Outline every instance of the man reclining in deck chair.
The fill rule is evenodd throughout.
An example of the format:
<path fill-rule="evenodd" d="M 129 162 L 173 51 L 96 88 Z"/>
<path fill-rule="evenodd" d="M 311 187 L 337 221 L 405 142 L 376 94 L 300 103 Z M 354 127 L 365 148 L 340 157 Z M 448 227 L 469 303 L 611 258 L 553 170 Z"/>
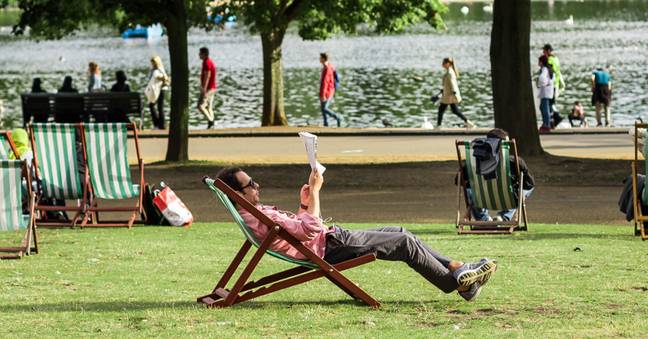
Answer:
<path fill-rule="evenodd" d="M 499 211 L 494 217 L 494 218 L 489 215 L 489 210 L 485 208 L 472 207 L 471 212 L 475 220 L 486 221 L 511 221 L 516 211 L 516 208 Z M 518 156 L 520 171 L 523 175 L 523 190 L 525 198 L 530 196 L 534 188 L 535 184 L 533 176 L 531 175 L 525 162 L 522 158 Z M 496 142 L 500 140 L 508 140 L 509 138 L 508 133 L 502 129 L 496 128 L 489 131 L 486 136 L 485 142 Z M 515 168 L 515 155 L 510 155 L 508 160 L 510 163 L 511 168 Z M 513 184 L 518 183 L 517 172 L 513 170 L 511 172 Z M 466 196 L 472 197 L 473 195 L 469 186 L 466 189 Z M 464 178 L 469 176 L 464 165 L 462 168 Z M 514 192 L 518 192 L 519 188 L 514 186 Z M 494 163 L 492 167 L 496 168 L 498 163 Z M 494 150 L 499 152 L 499 147 Z M 455 184 L 457 184 L 457 179 L 455 179 Z M 467 180 L 465 185 L 468 185 Z"/>
<path fill-rule="evenodd" d="M 279 210 L 275 206 L 261 205 L 260 200 L 260 187 L 249 175 L 239 168 L 225 168 L 218 174 L 219 178 L 315 253 L 331 264 L 337 263 L 370 253 L 375 253 L 378 259 L 404 262 L 435 286 L 447 294 L 456 290 L 466 301 L 473 301 L 479 294 L 481 289 L 496 269 L 496 261 L 484 258 L 475 263 L 466 263 L 448 258 L 433 250 L 422 242 L 414 235 L 401 227 L 387 227 L 370 230 L 346 230 L 336 226 L 331 227 L 324 225 L 320 216 L 320 202 L 319 193 L 324 181 L 322 175 L 315 171 L 311 172 L 308 183 L 303 186 L 300 192 L 300 207 L 296 214 Z M 253 231 L 256 237 L 261 241 L 266 237 L 269 228 L 244 209 L 236 206 L 245 222 Z M 302 261 L 307 259 L 286 241 L 278 240 L 271 244 L 271 250 Z"/>

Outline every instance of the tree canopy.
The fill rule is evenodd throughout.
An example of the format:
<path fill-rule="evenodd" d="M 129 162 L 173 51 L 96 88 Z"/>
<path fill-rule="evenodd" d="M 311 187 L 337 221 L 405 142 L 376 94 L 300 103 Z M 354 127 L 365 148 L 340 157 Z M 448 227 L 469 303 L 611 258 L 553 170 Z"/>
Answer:
<path fill-rule="evenodd" d="M 439 0 L 424 0 L 420 1 L 400 0 L 260 0 L 253 1 L 240 0 L 223 1 L 213 7 L 216 12 L 233 10 L 252 33 L 260 35 L 263 48 L 264 80 L 262 125 L 287 125 L 283 102 L 283 79 L 281 61 L 281 47 L 286 31 L 291 23 L 296 22 L 299 36 L 308 40 L 317 40 L 326 39 L 339 32 L 355 33 L 359 24 L 367 24 L 377 32 L 400 32 L 410 25 L 426 22 L 434 27 L 444 27 L 440 14 L 448 10 Z"/>

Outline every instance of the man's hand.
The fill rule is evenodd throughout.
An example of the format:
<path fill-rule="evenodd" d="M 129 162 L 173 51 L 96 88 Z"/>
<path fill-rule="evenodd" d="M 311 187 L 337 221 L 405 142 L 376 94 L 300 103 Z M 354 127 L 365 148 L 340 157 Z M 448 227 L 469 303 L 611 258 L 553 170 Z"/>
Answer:
<path fill-rule="evenodd" d="M 318 169 L 312 169 L 309 179 L 309 185 L 311 190 L 316 192 L 320 191 L 324 181 L 323 176 L 316 170 Z"/>
<path fill-rule="evenodd" d="M 300 194 L 300 204 L 302 205 L 309 206 L 310 200 L 310 187 L 308 184 L 304 184 L 301 189 Z"/>

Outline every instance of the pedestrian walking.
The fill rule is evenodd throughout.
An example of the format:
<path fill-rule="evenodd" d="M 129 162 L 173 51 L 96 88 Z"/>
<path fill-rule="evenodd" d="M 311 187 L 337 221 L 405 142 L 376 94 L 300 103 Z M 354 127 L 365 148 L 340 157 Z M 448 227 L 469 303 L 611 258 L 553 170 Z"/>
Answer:
<path fill-rule="evenodd" d="M 208 122 L 207 129 L 211 129 L 214 125 L 214 113 L 212 107 L 214 94 L 215 94 L 217 86 L 216 78 L 217 74 L 217 70 L 215 64 L 209 56 L 209 49 L 206 47 L 201 47 L 199 51 L 199 57 L 202 61 L 202 65 L 200 81 L 200 96 L 198 102 L 198 110 L 207 118 Z"/>
<path fill-rule="evenodd" d="M 101 78 L 101 72 L 99 66 L 96 62 L 93 61 L 88 64 L 88 92 L 95 92 L 103 90 Z"/>
<path fill-rule="evenodd" d="M 327 117 L 330 116 L 336 119 L 337 127 L 341 127 L 341 116 L 329 108 L 332 103 L 336 88 L 336 73 L 335 68 L 329 60 L 329 55 L 326 53 L 320 53 L 320 63 L 323 65 L 320 80 L 320 86 L 319 97 L 321 110 L 323 118 L 323 125 L 328 127 L 328 121 Z"/>
<path fill-rule="evenodd" d="M 554 54 L 552 46 L 549 44 L 545 44 L 543 47 L 543 55 L 547 57 L 549 66 L 554 74 L 554 78 L 553 89 L 554 87 L 553 95 L 551 99 L 550 105 L 552 116 L 556 116 L 560 117 L 560 113 L 557 107 L 556 101 L 562 91 L 566 88 L 563 76 L 562 77 L 560 62 L 558 57 Z"/>
<path fill-rule="evenodd" d="M 540 100 L 540 109 L 542 116 L 542 125 L 539 129 L 539 133 L 547 133 L 551 131 L 551 101 L 554 91 L 554 75 L 552 70 L 548 63 L 548 58 L 544 55 L 539 58 L 538 65 L 540 69 L 537 83 L 538 93 L 538 97 Z"/>
<path fill-rule="evenodd" d="M 610 75 L 607 71 L 600 67 L 592 73 L 591 81 L 592 83 L 592 104 L 595 108 L 597 124 L 597 127 L 602 126 L 601 115 L 601 111 L 604 110 L 605 114 L 605 125 L 606 127 L 611 125 L 610 114 L 610 105 L 612 94 L 612 87 Z"/>
<path fill-rule="evenodd" d="M 459 89 L 458 82 L 459 73 L 456 67 L 454 59 L 449 57 L 442 60 L 442 67 L 446 70 L 442 78 L 442 88 L 441 90 L 442 94 L 438 111 L 436 129 L 442 128 L 443 116 L 448 106 L 450 106 L 452 113 L 459 117 L 464 123 L 466 128 L 473 128 L 476 126 L 463 115 L 458 106 L 458 105 L 462 100 Z"/>
<path fill-rule="evenodd" d="M 153 56 L 150 60 L 151 69 L 149 75 L 149 80 L 145 92 L 149 107 L 154 128 L 165 129 L 165 121 L 164 102 L 165 92 L 170 83 L 170 79 L 166 73 L 161 58 L 158 56 Z"/>

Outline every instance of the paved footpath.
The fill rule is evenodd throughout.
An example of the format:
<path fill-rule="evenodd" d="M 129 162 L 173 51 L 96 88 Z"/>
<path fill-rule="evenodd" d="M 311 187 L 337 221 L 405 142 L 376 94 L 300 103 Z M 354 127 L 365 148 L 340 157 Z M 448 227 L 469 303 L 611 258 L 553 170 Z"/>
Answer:
<path fill-rule="evenodd" d="M 464 130 L 427 131 L 418 129 L 366 130 L 336 129 L 325 130 L 314 128 L 306 129 L 319 135 L 318 157 L 323 164 L 342 163 L 346 164 L 446 160 L 457 159 L 453 141 L 460 139 L 471 139 L 484 134 L 486 130 L 472 130 L 468 133 Z M 242 164 L 276 164 L 303 163 L 307 161 L 303 144 L 296 132 L 305 128 L 289 127 L 287 128 L 267 128 L 202 131 L 192 132 L 189 147 L 190 159 Z M 554 155 L 585 158 L 610 159 L 631 159 L 633 155 L 633 143 L 631 137 L 621 129 L 591 129 L 583 133 L 559 133 L 543 135 L 541 139 L 544 150 Z M 167 143 L 164 131 L 143 132 L 140 143 L 144 161 L 148 163 L 164 160 Z M 131 151 L 131 162 L 135 163 L 134 158 L 133 147 L 128 147 Z"/>

